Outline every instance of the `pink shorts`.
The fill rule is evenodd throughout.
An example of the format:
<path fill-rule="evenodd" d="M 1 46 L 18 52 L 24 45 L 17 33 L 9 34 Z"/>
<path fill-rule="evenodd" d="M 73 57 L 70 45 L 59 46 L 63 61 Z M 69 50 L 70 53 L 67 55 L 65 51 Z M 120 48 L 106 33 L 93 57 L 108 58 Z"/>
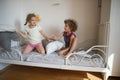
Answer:
<path fill-rule="evenodd" d="M 35 44 L 28 43 L 29 47 L 30 45 L 32 49 L 36 48 L 38 46 L 43 44 L 40 42 Z"/>

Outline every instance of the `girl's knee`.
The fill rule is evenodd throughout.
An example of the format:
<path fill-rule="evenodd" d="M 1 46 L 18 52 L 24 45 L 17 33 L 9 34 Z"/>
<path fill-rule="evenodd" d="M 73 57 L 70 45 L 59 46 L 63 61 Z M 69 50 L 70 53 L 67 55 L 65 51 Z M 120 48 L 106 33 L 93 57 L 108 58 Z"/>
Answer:
<path fill-rule="evenodd" d="M 41 54 L 45 54 L 45 50 L 40 51 L 40 50 L 37 51 Z"/>
<path fill-rule="evenodd" d="M 28 54 L 30 52 L 22 51 L 23 54 Z"/>
<path fill-rule="evenodd" d="M 41 54 L 45 54 L 45 51 L 41 51 Z"/>

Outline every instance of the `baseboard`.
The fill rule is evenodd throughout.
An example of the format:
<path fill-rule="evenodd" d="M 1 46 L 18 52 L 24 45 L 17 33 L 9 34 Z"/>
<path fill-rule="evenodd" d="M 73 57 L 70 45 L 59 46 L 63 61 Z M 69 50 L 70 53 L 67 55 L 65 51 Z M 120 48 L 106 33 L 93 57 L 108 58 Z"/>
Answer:
<path fill-rule="evenodd" d="M 112 72 L 112 73 L 111 77 L 112 76 L 120 77 L 120 72 Z"/>

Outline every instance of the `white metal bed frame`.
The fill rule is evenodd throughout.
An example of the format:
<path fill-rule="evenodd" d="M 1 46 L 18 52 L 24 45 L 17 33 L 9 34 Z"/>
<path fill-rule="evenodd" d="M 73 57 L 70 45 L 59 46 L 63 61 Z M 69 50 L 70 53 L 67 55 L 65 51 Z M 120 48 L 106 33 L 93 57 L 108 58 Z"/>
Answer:
<path fill-rule="evenodd" d="M 104 79 L 104 80 L 108 80 L 107 79 L 109 76 L 110 71 L 107 64 L 106 63 L 106 67 L 105 68 L 95 67 L 91 67 L 81 66 L 67 65 L 68 61 L 68 60 L 70 57 L 70 56 L 74 55 L 78 54 L 76 55 L 86 54 L 92 50 L 96 50 L 100 51 L 104 54 L 106 54 L 104 50 L 100 49 L 103 48 L 108 48 L 108 46 L 106 45 L 96 45 L 94 46 L 93 46 L 84 52 L 85 53 L 76 52 L 69 54 L 64 60 L 64 64 L 62 65 L 48 64 L 41 63 L 29 62 L 21 60 L 22 61 L 10 60 L 0 59 L 0 63 L 5 63 L 19 65 L 29 66 L 40 67 L 48 68 L 59 69 L 68 70 L 83 71 L 95 72 L 99 72 L 103 73 Z"/>

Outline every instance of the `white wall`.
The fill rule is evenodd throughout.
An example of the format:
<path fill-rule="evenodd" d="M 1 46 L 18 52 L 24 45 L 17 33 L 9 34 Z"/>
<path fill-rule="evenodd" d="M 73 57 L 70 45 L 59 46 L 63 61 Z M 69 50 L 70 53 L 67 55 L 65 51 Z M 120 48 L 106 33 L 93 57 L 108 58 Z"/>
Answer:
<path fill-rule="evenodd" d="M 0 0 L 0 24 L 4 24 L 16 26 L 21 26 L 21 25 L 20 21 L 21 23 L 20 19 L 21 20 L 22 13 L 21 9 L 22 11 L 21 1 L 17 0 L 10 0 L 12 1 L 8 0 Z"/>
<path fill-rule="evenodd" d="M 102 0 L 101 11 L 101 18 L 99 19 L 101 19 L 100 23 L 103 24 L 106 22 L 109 22 L 110 18 L 110 9 L 111 1 L 109 0 Z"/>
<path fill-rule="evenodd" d="M 110 28 L 106 26 L 106 23 L 109 23 L 110 17 L 110 7 L 111 1 L 109 0 L 102 0 L 101 9 L 100 13 L 101 11 L 100 18 L 100 24 L 102 24 L 98 26 L 100 26 L 99 29 L 99 36 L 98 43 L 101 44 L 108 44 L 108 43 L 107 40 L 108 42 L 107 38 L 109 37 L 107 37 L 109 33 L 108 28 Z"/>
<path fill-rule="evenodd" d="M 110 14 L 111 12 L 110 17 L 110 34 L 109 47 L 109 51 L 110 55 L 109 56 L 109 61 L 108 59 L 109 63 L 111 69 L 112 67 L 112 76 L 120 76 L 120 57 L 119 59 L 120 55 L 120 0 L 111 0 L 111 10 Z"/>
<path fill-rule="evenodd" d="M 3 8 L 0 8 L 0 12 L 2 19 L 0 19 L 0 24 L 5 24 L 14 25 L 19 28 L 24 28 L 23 24 L 24 24 L 26 16 L 29 13 L 36 13 L 40 15 L 41 19 L 40 24 L 45 32 L 48 34 L 55 33 L 56 34 L 62 33 L 60 32 L 64 30 L 64 20 L 70 18 L 71 18 L 75 19 L 78 23 L 79 26 L 77 32 L 76 31 L 79 40 L 79 44 L 80 42 L 82 47 L 84 44 L 85 48 L 87 46 L 93 45 L 96 43 L 97 37 L 97 26 L 96 26 L 99 22 L 99 15 L 98 0 L 1 0 L 0 3 Z M 58 3 L 58 5 L 55 4 Z"/>

